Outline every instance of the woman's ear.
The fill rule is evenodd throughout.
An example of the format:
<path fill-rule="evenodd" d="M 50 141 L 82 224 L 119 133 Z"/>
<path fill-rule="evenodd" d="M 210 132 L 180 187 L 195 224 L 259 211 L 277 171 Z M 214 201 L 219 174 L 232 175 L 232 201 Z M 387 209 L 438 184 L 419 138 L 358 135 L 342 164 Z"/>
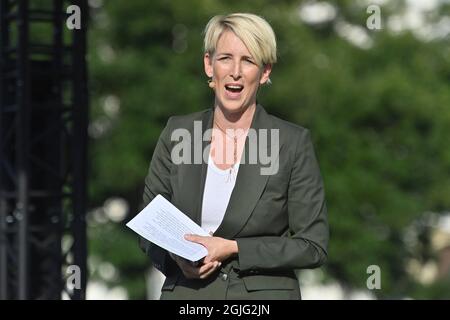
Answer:
<path fill-rule="evenodd" d="M 205 53 L 204 56 L 204 67 L 206 75 L 210 78 L 214 75 L 213 74 L 212 58 L 209 53 Z"/>
<path fill-rule="evenodd" d="M 269 80 L 270 74 L 272 70 L 272 64 L 265 64 L 263 68 L 261 77 L 260 82 L 260 84 L 264 84 L 265 83 Z"/>

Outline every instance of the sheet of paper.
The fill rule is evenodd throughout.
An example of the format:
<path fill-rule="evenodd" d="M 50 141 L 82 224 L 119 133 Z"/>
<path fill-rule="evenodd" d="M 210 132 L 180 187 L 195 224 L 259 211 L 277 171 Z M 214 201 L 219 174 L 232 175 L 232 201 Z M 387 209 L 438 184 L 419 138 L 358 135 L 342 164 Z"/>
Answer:
<path fill-rule="evenodd" d="M 184 239 L 184 234 L 194 234 L 204 236 L 210 236 L 208 233 L 179 210 L 161 195 L 157 195 L 143 210 L 130 221 L 126 225 L 141 236 L 155 244 L 175 254 L 191 261 L 198 261 L 207 255 L 207 251 L 205 247 L 199 244 L 188 241 Z"/>

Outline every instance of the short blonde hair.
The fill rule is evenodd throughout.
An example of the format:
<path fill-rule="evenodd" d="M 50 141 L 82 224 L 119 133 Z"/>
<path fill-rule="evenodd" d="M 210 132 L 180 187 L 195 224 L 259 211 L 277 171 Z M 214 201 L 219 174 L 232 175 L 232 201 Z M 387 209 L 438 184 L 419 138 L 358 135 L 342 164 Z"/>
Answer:
<path fill-rule="evenodd" d="M 224 30 L 232 30 L 243 42 L 246 46 L 258 65 L 261 66 L 275 63 L 277 59 L 276 50 L 276 40 L 274 32 L 272 28 L 266 20 L 259 16 L 253 14 L 243 13 L 235 13 L 224 16 L 224 15 L 213 16 L 205 27 L 204 48 L 204 52 L 209 54 L 214 55 L 218 41 Z"/>

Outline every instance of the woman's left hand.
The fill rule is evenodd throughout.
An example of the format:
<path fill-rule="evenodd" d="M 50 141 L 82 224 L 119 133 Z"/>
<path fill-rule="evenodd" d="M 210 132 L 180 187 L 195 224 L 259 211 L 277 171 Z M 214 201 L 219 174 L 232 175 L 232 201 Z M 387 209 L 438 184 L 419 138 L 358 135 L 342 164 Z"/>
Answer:
<path fill-rule="evenodd" d="M 238 249 L 237 242 L 233 240 L 230 240 L 219 237 L 209 236 L 189 235 L 185 235 L 185 239 L 192 242 L 198 243 L 204 246 L 208 251 L 208 255 L 204 259 L 204 263 L 208 263 L 212 261 L 217 261 L 221 262 L 225 260 L 231 256 L 238 253 Z"/>

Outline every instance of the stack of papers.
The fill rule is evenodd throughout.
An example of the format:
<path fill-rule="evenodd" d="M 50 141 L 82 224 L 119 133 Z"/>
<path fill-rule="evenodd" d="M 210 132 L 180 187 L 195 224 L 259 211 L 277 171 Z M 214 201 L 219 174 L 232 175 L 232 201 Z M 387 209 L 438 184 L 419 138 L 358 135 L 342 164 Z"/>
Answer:
<path fill-rule="evenodd" d="M 184 239 L 184 234 L 194 234 L 202 236 L 210 236 L 208 233 L 179 210 L 161 195 L 157 195 L 143 210 L 130 221 L 126 225 L 142 237 L 157 245 L 162 248 L 188 260 L 195 262 L 205 257 L 208 253 L 206 248 L 200 244 L 188 241 Z"/>

